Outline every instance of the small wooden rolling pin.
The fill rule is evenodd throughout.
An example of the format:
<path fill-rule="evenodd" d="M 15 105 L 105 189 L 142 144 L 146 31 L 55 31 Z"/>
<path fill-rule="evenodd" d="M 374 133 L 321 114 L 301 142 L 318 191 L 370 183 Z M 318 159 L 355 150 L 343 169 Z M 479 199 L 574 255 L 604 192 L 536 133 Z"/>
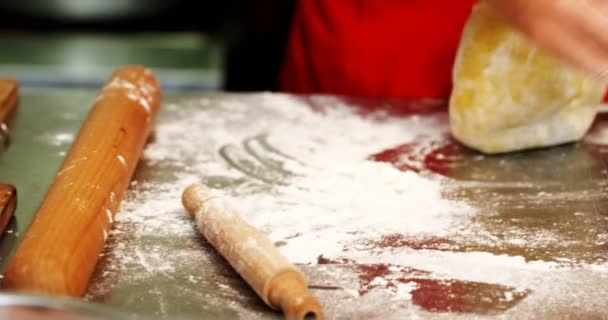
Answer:
<path fill-rule="evenodd" d="M 143 149 L 160 103 L 161 95 L 159 84 L 151 72 L 139 66 L 126 66 L 115 71 L 105 83 L 95 103 L 34 217 L 15 254 L 9 262 L 2 284 L 4 288 L 46 294 L 80 297 L 84 294 L 89 280 L 102 249 L 113 220 L 113 216 L 128 185 Z"/>
<path fill-rule="evenodd" d="M 323 319 L 322 309 L 317 299 L 310 294 L 303 274 L 294 266 L 287 261 L 274 246 L 267 237 L 243 220 L 233 206 L 224 198 L 220 198 L 212 194 L 205 185 L 196 184 L 187 188 L 184 192 L 182 198 L 183 205 L 195 220 L 198 228 L 204 236 L 254 290 L 267 305 L 277 310 L 282 310 L 287 319 Z"/>

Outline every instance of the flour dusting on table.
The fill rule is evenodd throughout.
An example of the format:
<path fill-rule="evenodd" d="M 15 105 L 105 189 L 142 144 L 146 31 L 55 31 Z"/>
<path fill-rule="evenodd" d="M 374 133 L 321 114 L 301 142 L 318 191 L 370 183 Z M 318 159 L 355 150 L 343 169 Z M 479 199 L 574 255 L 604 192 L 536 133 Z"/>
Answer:
<path fill-rule="evenodd" d="M 316 263 L 318 256 L 349 258 L 348 252 L 358 242 L 364 240 L 379 240 L 384 235 L 396 233 L 409 236 L 426 235 L 442 236 L 446 234 L 450 226 L 462 216 L 472 214 L 474 210 L 463 203 L 446 199 L 442 196 L 440 181 L 426 178 L 412 172 L 402 172 L 389 164 L 367 160 L 371 154 L 423 134 L 442 134 L 442 128 L 438 131 L 432 120 L 417 118 L 398 119 L 386 117 L 382 120 L 356 116 L 353 110 L 341 105 L 315 113 L 298 100 L 280 95 L 261 95 L 261 103 L 253 111 L 262 114 L 268 113 L 270 117 L 258 117 L 259 122 L 244 130 L 229 127 L 223 119 L 240 116 L 251 111 L 247 105 L 236 103 L 222 106 L 230 113 L 214 118 L 203 112 L 186 121 L 158 125 L 156 142 L 148 147 L 144 156 L 151 161 L 173 160 L 185 170 L 176 181 L 167 182 L 181 190 L 186 184 L 207 175 L 250 179 L 224 191 L 232 200 L 246 220 L 266 233 L 274 241 L 279 243 L 282 252 L 294 263 Z M 225 163 L 212 163 L 203 149 L 214 147 L 218 150 L 225 146 L 234 148 L 235 161 L 259 162 L 251 171 L 253 179 Z M 243 141 L 262 134 L 268 141 L 252 140 L 248 145 L 240 146 Z M 263 149 L 263 142 L 267 142 L 273 149 Z M 247 147 L 260 152 L 246 153 Z M 262 157 L 266 157 L 272 164 L 264 163 Z M 207 136 L 216 132 L 218 138 Z M 271 119 L 280 116 L 281 121 Z"/>
<path fill-rule="evenodd" d="M 488 296 L 470 296 L 476 299 L 487 298 L 498 308 L 494 312 L 504 312 L 523 299 L 534 289 L 541 296 L 551 294 L 549 289 L 543 291 L 544 282 L 557 270 L 569 267 L 571 261 L 529 261 L 523 257 L 464 248 L 449 239 L 490 238 L 474 223 L 480 209 L 446 194 L 444 185 L 448 179 L 437 175 L 398 170 L 392 164 L 369 160 L 371 155 L 423 137 L 441 139 L 447 133 L 445 115 L 395 117 L 380 112 L 363 116 L 337 98 L 319 96 L 306 99 L 274 94 L 258 94 L 218 100 L 194 98 L 163 107 L 166 117 L 156 125 L 154 140 L 146 147 L 142 168 L 116 217 L 109 245 L 88 296 L 95 301 L 117 287 L 166 278 L 185 277 L 192 289 L 180 288 L 214 305 L 241 299 L 243 295 L 224 283 L 212 283 L 200 273 L 223 273 L 212 266 L 219 265 L 210 248 L 201 249 L 201 239 L 181 204 L 181 193 L 190 184 L 203 182 L 230 199 L 246 220 L 267 234 L 289 260 L 300 265 L 324 298 L 331 299 L 334 287 L 340 288 L 342 299 L 358 299 L 388 296 L 392 307 L 411 312 L 434 311 L 446 306 L 429 305 L 419 297 L 432 285 L 433 290 L 474 290 Z M 149 292 L 159 304 L 169 306 L 171 299 L 186 299 L 164 294 L 161 284 L 153 284 Z M 202 294 L 196 288 L 206 284 L 215 288 L 216 295 Z M 343 302 L 332 300 L 327 312 L 339 312 Z M 588 268 L 581 265 L 581 270 L 605 273 L 598 265 Z M 525 242 L 520 236 L 505 240 L 515 244 Z M 325 106 L 317 111 L 309 107 L 310 103 Z M 166 239 L 166 243 L 147 240 L 160 237 Z M 388 309 L 376 314 L 397 315 Z M 539 240 L 548 242 L 556 239 L 544 237 Z M 252 310 L 250 316 L 262 316 Z M 159 315 L 171 313 L 166 308 Z"/>
<path fill-rule="evenodd" d="M 56 147 L 61 146 L 68 145 L 73 142 L 74 138 L 74 135 L 70 133 L 60 132 L 56 133 L 47 133 L 36 138 L 41 141 L 45 143 Z"/>

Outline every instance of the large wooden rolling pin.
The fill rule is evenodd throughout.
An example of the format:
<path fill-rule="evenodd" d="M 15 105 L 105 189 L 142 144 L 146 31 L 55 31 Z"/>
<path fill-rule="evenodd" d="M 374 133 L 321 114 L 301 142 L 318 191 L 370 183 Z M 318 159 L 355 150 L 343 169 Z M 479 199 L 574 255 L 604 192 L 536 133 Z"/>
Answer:
<path fill-rule="evenodd" d="M 182 199 L 183 205 L 195 220 L 198 228 L 204 236 L 254 290 L 267 305 L 277 310 L 282 310 L 287 319 L 323 319 L 322 309 L 316 298 L 309 293 L 306 280 L 300 271 L 285 259 L 267 237 L 243 220 L 233 206 L 225 199 L 213 195 L 207 187 L 198 183 L 189 187 L 184 191 Z"/>
<path fill-rule="evenodd" d="M 114 214 L 129 183 L 146 141 L 161 101 L 161 91 L 157 81 L 151 72 L 139 66 L 125 66 L 114 72 L 106 82 L 38 210 L 15 254 L 9 262 L 2 284 L 4 288 L 46 294 L 80 297 L 84 294 L 89 280 L 112 224 Z"/>

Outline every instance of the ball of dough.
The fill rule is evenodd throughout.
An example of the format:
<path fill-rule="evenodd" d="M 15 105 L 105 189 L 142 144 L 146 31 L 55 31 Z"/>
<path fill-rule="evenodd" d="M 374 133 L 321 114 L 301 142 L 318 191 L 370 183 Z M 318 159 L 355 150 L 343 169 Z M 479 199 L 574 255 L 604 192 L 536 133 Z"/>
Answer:
<path fill-rule="evenodd" d="M 556 145 L 581 139 L 590 127 L 606 90 L 606 85 L 585 75 L 536 48 L 521 34 L 510 27 L 495 11 L 491 5 L 482 0 L 474 9 L 464 29 L 453 70 L 453 89 L 450 101 L 450 123 L 453 136 L 467 146 L 491 154 Z"/>

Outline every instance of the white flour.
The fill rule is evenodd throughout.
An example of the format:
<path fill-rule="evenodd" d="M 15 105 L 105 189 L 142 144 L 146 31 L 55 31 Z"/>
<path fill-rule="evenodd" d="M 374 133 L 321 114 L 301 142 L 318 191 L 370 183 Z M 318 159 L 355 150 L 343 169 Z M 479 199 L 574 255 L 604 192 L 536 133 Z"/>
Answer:
<path fill-rule="evenodd" d="M 106 272 L 138 264 L 146 271 L 132 277 L 156 277 L 160 274 L 170 275 L 182 266 L 195 263 L 201 253 L 188 249 L 177 251 L 160 243 L 146 243 L 143 239 L 158 237 L 191 243 L 196 231 L 181 204 L 181 193 L 189 184 L 206 182 L 230 199 L 246 220 L 267 234 L 289 260 L 295 263 L 315 266 L 321 257 L 327 260 L 369 265 L 382 264 L 394 266 L 397 271 L 409 267 L 430 272 L 431 277 L 500 284 L 523 290 L 542 283 L 543 276 L 564 266 L 558 262 L 526 261 L 523 257 L 474 251 L 466 252 L 399 247 L 377 245 L 391 235 L 411 241 L 449 237 L 475 225 L 471 221 L 480 213 L 464 202 L 444 198 L 441 178 L 400 171 L 389 164 L 366 160 L 371 155 L 413 140 L 418 136 L 441 136 L 447 132 L 440 115 L 400 118 L 379 114 L 362 118 L 335 98 L 315 97 L 313 103 L 330 107 L 314 113 L 301 101 L 284 95 L 260 94 L 241 99 L 215 100 L 211 99 L 189 100 L 165 107 L 166 116 L 156 125 L 155 138 L 145 151 L 144 162 L 150 166 L 148 176 L 137 182 L 123 202 L 109 239 L 127 234 L 130 242 L 117 244 L 108 254 Z M 412 282 L 393 283 L 390 276 L 379 275 L 366 284 L 369 288 L 383 289 L 399 301 L 408 300 L 419 285 Z M 344 284 L 344 291 L 357 298 L 362 292 L 356 283 Z M 509 242 L 525 245 L 525 240 L 514 238 Z M 603 273 L 605 268 L 593 266 L 590 270 Z M 200 279 L 189 275 L 188 282 L 197 283 Z M 233 159 L 243 170 L 238 170 L 228 160 Z M 480 230 L 470 236 L 483 235 L 484 230 Z M 507 298 L 514 293 L 505 292 Z"/>
<path fill-rule="evenodd" d="M 413 236 L 445 236 L 449 228 L 459 217 L 473 211 L 464 204 L 442 198 L 439 181 L 431 181 L 411 172 L 402 172 L 385 163 L 379 163 L 363 160 L 351 160 L 337 163 L 328 162 L 319 170 L 312 169 L 297 171 L 303 177 L 293 179 L 288 186 L 278 187 L 270 193 L 244 195 L 234 201 L 248 221 L 266 232 L 272 240 L 287 242 L 280 250 L 292 261 L 299 263 L 314 263 L 318 256 L 351 258 L 345 251 L 358 241 L 365 239 L 380 239 L 383 235 L 398 234 Z"/>
<path fill-rule="evenodd" d="M 282 169 L 292 173 L 282 177 L 271 169 L 267 169 L 281 184 L 269 185 L 265 192 L 257 192 L 257 183 L 244 183 L 233 195 L 232 199 L 245 219 L 269 235 L 271 240 L 282 243 L 281 250 L 293 263 L 316 263 L 318 256 L 332 257 L 342 255 L 358 241 L 379 239 L 384 235 L 397 233 L 409 236 L 426 235 L 441 236 L 446 234 L 450 226 L 463 215 L 471 214 L 473 210 L 465 204 L 442 198 L 440 181 L 424 178 L 412 172 L 401 172 L 389 164 L 366 160 L 371 154 L 410 140 L 420 134 L 441 134 L 445 128 L 438 128 L 432 120 L 387 118 L 380 122 L 355 116 L 351 110 L 341 106 L 328 110 L 323 114 L 313 112 L 297 100 L 281 95 L 261 95 L 261 106 L 256 107 L 258 113 L 279 114 L 281 121 L 260 117 L 245 130 L 238 131 L 223 127 L 226 118 L 242 116 L 251 107 L 238 103 L 224 103 L 222 109 L 231 111 L 223 117 L 210 119 L 207 113 L 201 112 L 181 121 L 157 125 L 157 141 L 148 147 L 144 157 L 151 161 L 195 162 L 194 170 L 183 168 L 179 180 L 166 182 L 174 192 L 172 197 L 162 197 L 168 202 L 175 201 L 187 183 L 196 182 L 201 174 L 217 176 L 238 177 L 240 173 L 221 163 L 209 163 L 209 153 L 200 151 L 215 145 L 217 149 L 229 142 L 238 142 L 261 133 L 267 133 L 269 144 L 297 161 L 273 153 L 268 156 L 283 162 Z M 126 220 L 133 215 L 125 215 Z"/>
<path fill-rule="evenodd" d="M 55 146 L 57 147 L 71 144 L 72 143 L 74 139 L 74 135 L 70 133 L 60 132 L 56 132 L 58 133 L 47 133 L 37 137 L 37 141 L 38 140 L 45 143 L 49 145 Z"/>

